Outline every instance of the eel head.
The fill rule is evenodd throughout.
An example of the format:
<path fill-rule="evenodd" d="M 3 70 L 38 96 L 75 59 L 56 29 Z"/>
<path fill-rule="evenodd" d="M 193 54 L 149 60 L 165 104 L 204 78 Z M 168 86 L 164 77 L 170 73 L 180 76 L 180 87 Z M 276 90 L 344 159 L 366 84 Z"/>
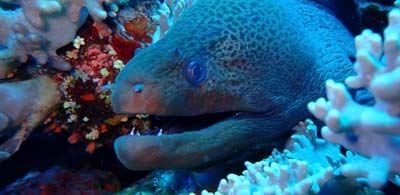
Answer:
<path fill-rule="evenodd" d="M 268 110 L 267 100 L 261 99 L 262 95 L 257 94 L 258 86 L 248 87 L 250 80 L 243 79 L 243 72 L 226 70 L 223 65 L 219 65 L 206 58 L 205 52 L 196 52 L 172 47 L 161 40 L 136 54 L 135 56 L 118 75 L 112 91 L 112 103 L 115 112 L 129 114 L 146 114 L 158 116 L 177 122 L 164 131 L 162 136 L 147 135 L 137 136 L 128 135 L 118 138 L 115 142 L 115 149 L 118 157 L 124 165 L 131 169 L 138 170 L 144 170 L 158 168 L 192 168 L 219 160 L 241 150 L 246 147 L 257 142 L 251 129 L 263 129 L 256 126 L 258 118 L 262 118 L 259 113 Z M 258 102 L 263 102 L 262 107 Z"/>

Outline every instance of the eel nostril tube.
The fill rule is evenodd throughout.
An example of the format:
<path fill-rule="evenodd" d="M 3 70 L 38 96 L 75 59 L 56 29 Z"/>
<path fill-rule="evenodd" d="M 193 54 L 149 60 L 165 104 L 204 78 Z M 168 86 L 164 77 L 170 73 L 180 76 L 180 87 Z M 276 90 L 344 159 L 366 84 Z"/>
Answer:
<path fill-rule="evenodd" d="M 132 88 L 132 90 L 136 93 L 141 93 L 142 92 L 144 88 L 144 84 L 142 83 L 135 83 Z"/>
<path fill-rule="evenodd" d="M 101 91 L 113 91 L 114 87 L 115 87 L 114 84 L 110 83 L 107 84 L 102 86 L 101 87 Z"/>

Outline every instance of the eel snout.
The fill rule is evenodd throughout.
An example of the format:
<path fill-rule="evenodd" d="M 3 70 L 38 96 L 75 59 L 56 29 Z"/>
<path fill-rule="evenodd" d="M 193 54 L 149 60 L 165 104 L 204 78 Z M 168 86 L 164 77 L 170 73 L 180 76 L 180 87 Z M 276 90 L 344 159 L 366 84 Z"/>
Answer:
<path fill-rule="evenodd" d="M 141 113 L 152 114 L 165 115 L 165 107 L 164 102 L 160 93 L 162 90 L 155 84 L 151 82 L 144 79 L 139 79 L 139 78 L 134 81 L 130 81 L 126 79 L 124 75 L 118 75 L 116 83 L 112 87 L 111 99 L 114 112 L 116 113 L 125 114 Z"/>

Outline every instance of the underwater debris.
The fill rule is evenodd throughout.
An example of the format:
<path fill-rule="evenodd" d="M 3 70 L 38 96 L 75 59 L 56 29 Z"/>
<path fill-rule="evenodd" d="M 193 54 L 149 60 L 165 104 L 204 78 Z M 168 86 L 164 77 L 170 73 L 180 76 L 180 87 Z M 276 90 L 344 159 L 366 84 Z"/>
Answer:
<path fill-rule="evenodd" d="M 346 84 L 351 88 L 367 88 L 375 98 L 375 102 L 372 106 L 362 105 L 353 100 L 343 84 L 328 80 L 326 83 L 327 94 L 328 100 L 321 98 L 314 102 L 309 103 L 308 108 L 317 118 L 325 122 L 327 126 L 321 130 L 323 138 L 332 142 L 338 143 L 355 153 L 369 157 L 368 161 L 348 163 L 343 166 L 340 171 L 344 176 L 355 177 L 366 181 L 372 187 L 379 188 L 383 186 L 387 180 L 392 180 L 396 183 L 394 174 L 400 173 L 400 143 L 399 139 L 400 125 L 400 120 L 398 116 L 400 112 L 399 80 L 400 76 L 399 60 L 400 50 L 398 45 L 400 34 L 400 9 L 395 8 L 388 14 L 389 24 L 385 30 L 383 39 L 380 35 L 364 29 L 363 33 L 355 38 L 357 52 L 357 56 L 354 68 L 357 75 L 346 78 Z"/>

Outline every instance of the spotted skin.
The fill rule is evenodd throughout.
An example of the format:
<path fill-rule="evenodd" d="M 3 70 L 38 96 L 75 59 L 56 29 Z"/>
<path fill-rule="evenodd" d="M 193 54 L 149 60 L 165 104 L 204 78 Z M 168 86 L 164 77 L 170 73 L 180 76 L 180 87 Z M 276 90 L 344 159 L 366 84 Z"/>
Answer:
<path fill-rule="evenodd" d="M 137 170 L 160 168 L 191 168 L 205 164 L 210 164 L 255 147 L 274 141 L 301 120 L 308 116 L 306 109 L 307 102 L 324 94 L 322 85 L 327 78 L 342 80 L 351 73 L 351 64 L 349 57 L 353 52 L 352 36 L 330 11 L 315 2 L 306 0 L 198 0 L 194 5 L 185 11 L 163 39 L 139 52 L 118 75 L 112 97 L 113 109 L 119 113 L 144 113 L 169 116 L 189 116 L 232 111 L 243 113 L 195 132 L 188 132 L 177 135 L 151 136 L 124 136 L 116 140 L 115 147 L 117 155 L 123 164 L 129 168 Z M 201 62 L 206 67 L 206 78 L 199 86 L 187 81 L 185 67 L 192 61 Z M 131 87 L 137 83 L 144 84 L 140 93 L 136 93 Z"/>

